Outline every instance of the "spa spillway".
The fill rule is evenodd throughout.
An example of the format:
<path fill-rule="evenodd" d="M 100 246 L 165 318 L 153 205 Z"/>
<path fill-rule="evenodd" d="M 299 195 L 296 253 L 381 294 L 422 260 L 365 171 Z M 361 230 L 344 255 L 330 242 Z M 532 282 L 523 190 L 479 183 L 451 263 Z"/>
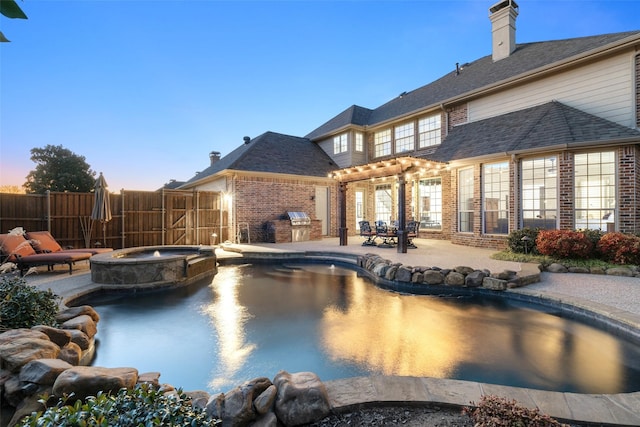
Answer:
<path fill-rule="evenodd" d="M 149 247 L 126 248 L 107 253 L 95 255 L 91 259 L 91 276 L 93 282 L 116 286 L 129 287 L 133 285 L 137 288 L 152 288 L 176 285 L 187 285 L 201 279 L 214 275 L 216 271 L 216 261 L 215 248 L 211 246 L 147 246 Z"/>

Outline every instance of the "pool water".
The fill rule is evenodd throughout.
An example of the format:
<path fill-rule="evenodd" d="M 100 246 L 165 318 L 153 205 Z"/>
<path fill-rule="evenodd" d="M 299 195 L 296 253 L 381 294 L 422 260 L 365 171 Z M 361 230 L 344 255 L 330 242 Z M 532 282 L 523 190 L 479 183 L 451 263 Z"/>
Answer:
<path fill-rule="evenodd" d="M 96 296 L 82 302 L 92 305 L 101 316 L 97 337 L 97 353 L 92 365 L 111 367 L 135 367 L 141 372 L 161 372 L 161 381 L 188 390 L 226 391 L 249 379 L 265 376 L 272 379 L 279 370 L 316 372 L 323 381 L 365 375 L 424 376 L 466 380 L 548 390 L 587 393 L 616 393 L 640 390 L 640 348 L 593 327 L 518 303 L 492 298 L 405 295 L 380 289 L 349 269 L 323 265 L 292 265 L 288 266 L 243 265 L 220 267 L 214 279 L 184 288 L 152 293 Z"/>

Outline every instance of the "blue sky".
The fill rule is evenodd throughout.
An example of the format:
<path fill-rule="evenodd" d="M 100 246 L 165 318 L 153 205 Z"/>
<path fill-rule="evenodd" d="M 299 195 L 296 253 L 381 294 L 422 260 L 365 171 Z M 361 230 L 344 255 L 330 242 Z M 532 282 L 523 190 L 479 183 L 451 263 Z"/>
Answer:
<path fill-rule="evenodd" d="M 19 2 L 29 20 L 11 20 L 0 16 L 0 27 L 11 43 L 0 43 L 0 185 L 22 185 L 35 164 L 30 160 L 30 149 L 59 144 L 84 157 L 94 171 L 104 173 L 111 190 L 155 190 L 171 179 L 186 180 L 209 165 L 209 151 L 219 151 L 224 156 L 241 144 L 244 136 L 255 137 L 269 130 L 302 137 L 353 104 L 375 109 L 404 91 L 416 89 L 455 69 L 456 62 L 467 63 L 491 53 L 491 27 L 487 10 L 498 0 L 337 1 L 97 0 L 27 0 Z M 567 0 L 520 0 L 516 39 L 518 43 L 560 39 L 640 29 L 640 0 L 613 1 Z"/>

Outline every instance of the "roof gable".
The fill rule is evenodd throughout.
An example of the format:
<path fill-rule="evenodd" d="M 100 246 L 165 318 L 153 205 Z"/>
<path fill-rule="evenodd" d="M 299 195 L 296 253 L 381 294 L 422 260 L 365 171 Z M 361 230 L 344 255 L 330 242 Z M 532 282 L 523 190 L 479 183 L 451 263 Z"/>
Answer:
<path fill-rule="evenodd" d="M 354 104 L 307 135 L 306 138 L 312 139 L 320 137 L 326 134 L 337 130 L 349 125 L 363 126 L 368 124 L 369 117 L 371 114 L 371 110 L 355 105 Z"/>
<path fill-rule="evenodd" d="M 267 132 L 240 146 L 189 180 L 185 185 L 192 184 L 217 174 L 225 170 L 232 170 L 286 174 L 325 177 L 337 167 L 330 157 L 316 144 L 307 138 L 296 137 L 273 132 Z"/>
<path fill-rule="evenodd" d="M 624 139 L 636 137 L 640 143 L 640 131 L 620 125 L 558 102 L 554 101 L 548 103 L 495 117 L 454 127 L 438 149 L 430 157 L 434 160 L 445 162 L 462 159 L 532 150 Z"/>

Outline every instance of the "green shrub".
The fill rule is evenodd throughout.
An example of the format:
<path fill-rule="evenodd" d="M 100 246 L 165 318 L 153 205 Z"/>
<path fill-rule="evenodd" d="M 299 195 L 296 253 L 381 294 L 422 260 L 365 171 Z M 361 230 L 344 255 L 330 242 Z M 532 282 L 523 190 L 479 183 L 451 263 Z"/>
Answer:
<path fill-rule="evenodd" d="M 58 314 L 60 297 L 54 294 L 51 290 L 43 291 L 28 285 L 22 278 L 14 277 L 2 277 L 0 281 L 0 330 L 23 328 L 30 328 L 37 325 L 41 325 L 56 326 L 56 315 Z"/>
<path fill-rule="evenodd" d="M 595 253 L 592 241 L 582 232 L 567 230 L 540 230 L 537 237 L 536 242 L 537 249 L 541 254 L 557 258 L 588 258 L 593 257 Z"/>
<path fill-rule="evenodd" d="M 464 407 L 462 412 L 471 417 L 475 424 L 475 427 L 544 427 L 567 426 L 560 423 L 548 415 L 541 414 L 538 408 L 531 409 L 521 406 L 514 400 L 510 400 L 496 396 L 488 395 L 484 395 L 476 406 L 472 401 L 476 408 Z"/>
<path fill-rule="evenodd" d="M 611 232 L 603 235 L 599 241 L 597 248 L 603 259 L 610 261 L 617 264 L 629 264 L 640 265 L 640 237 L 633 235 L 616 232 Z"/>
<path fill-rule="evenodd" d="M 526 227 L 521 229 L 512 231 L 508 237 L 508 246 L 511 251 L 517 253 L 525 253 L 534 255 L 539 253 L 536 246 L 536 239 L 540 230 L 537 228 L 533 229 Z M 528 238 L 525 245 L 524 237 Z"/>
<path fill-rule="evenodd" d="M 72 405 L 67 405 L 65 399 L 61 400 L 56 406 L 48 408 L 43 412 L 35 413 L 21 420 L 20 426 L 41 427 L 45 426 L 68 427 L 81 426 L 85 427 L 102 426 L 116 427 L 157 426 L 217 426 L 221 424 L 220 420 L 209 418 L 203 410 L 192 406 L 191 399 L 179 390 L 177 394 L 166 395 L 161 391 L 147 385 L 139 385 L 132 389 L 122 389 L 115 395 L 99 393 L 94 397 L 90 397 L 84 402 L 78 400 Z M 42 399 L 41 403 L 45 403 L 46 399 Z"/>

